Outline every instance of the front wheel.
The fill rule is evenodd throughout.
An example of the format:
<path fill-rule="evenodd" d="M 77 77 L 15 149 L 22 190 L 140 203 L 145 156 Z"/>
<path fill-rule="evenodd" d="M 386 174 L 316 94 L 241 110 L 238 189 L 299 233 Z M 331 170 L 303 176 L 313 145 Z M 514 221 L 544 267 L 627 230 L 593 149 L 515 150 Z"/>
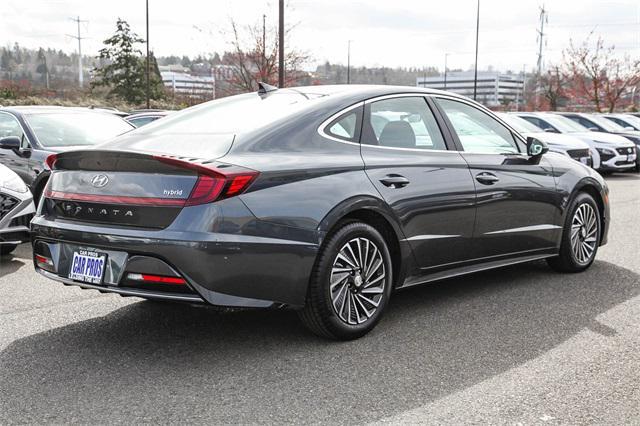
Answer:
<path fill-rule="evenodd" d="M 310 280 L 306 304 L 299 314 L 302 321 L 312 332 L 321 336 L 338 340 L 351 340 L 362 336 L 372 330 L 380 319 L 389 300 L 392 288 L 392 265 L 391 258 L 386 242 L 380 233 L 370 225 L 360 222 L 353 222 L 344 225 L 331 235 L 321 249 Z"/>
<path fill-rule="evenodd" d="M 548 259 L 548 264 L 554 269 L 563 272 L 580 272 L 588 268 L 594 261 L 599 245 L 601 234 L 601 221 L 598 207 L 594 199 L 588 193 L 580 193 L 574 200 L 565 220 L 559 256 Z"/>

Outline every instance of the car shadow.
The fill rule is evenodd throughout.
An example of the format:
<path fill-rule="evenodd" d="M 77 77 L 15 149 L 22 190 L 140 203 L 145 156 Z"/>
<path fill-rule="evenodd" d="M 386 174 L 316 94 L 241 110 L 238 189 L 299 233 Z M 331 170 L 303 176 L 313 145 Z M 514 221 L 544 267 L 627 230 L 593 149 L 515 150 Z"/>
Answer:
<path fill-rule="evenodd" d="M 374 331 L 358 341 L 337 343 L 314 337 L 302 327 L 293 311 L 221 311 L 184 305 L 147 302 L 133 303 L 108 314 L 23 338 L 10 344 L 0 354 L 0 422 L 59 422 L 70 421 L 108 423 L 143 418 L 145 422 L 284 423 L 318 422 L 357 423 L 371 421 L 410 409 L 479 383 L 544 354 L 582 330 L 589 329 L 605 335 L 615 334 L 616 330 L 599 323 L 596 316 L 640 294 L 640 276 L 631 271 L 600 260 L 582 274 L 555 274 L 541 261 L 399 291 L 394 296 L 385 317 Z"/>
<path fill-rule="evenodd" d="M 16 271 L 25 265 L 31 257 L 30 246 L 29 244 L 23 244 L 18 246 L 15 251 L 10 254 L 6 255 L 0 256 L 0 278 L 1 278 Z"/>
<path fill-rule="evenodd" d="M 605 180 L 627 181 L 631 181 L 640 180 L 640 174 L 636 173 L 632 173 L 626 172 L 628 173 L 613 173 L 609 175 L 605 176 Z"/>

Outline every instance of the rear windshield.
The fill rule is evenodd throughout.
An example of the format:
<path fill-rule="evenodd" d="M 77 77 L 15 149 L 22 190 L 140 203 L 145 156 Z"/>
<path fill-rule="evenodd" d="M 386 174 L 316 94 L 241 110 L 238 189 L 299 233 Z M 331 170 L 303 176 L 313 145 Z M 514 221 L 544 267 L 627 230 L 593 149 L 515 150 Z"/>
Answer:
<path fill-rule="evenodd" d="M 57 147 L 70 146 L 93 145 L 104 142 L 133 129 L 133 127 L 121 118 L 109 113 L 85 112 L 57 112 L 55 113 L 40 113 L 27 115 L 26 119 L 40 144 L 45 147 Z"/>
<path fill-rule="evenodd" d="M 256 93 L 251 93 L 228 97 L 189 108 L 147 125 L 136 131 L 137 134 L 235 134 L 250 131 L 289 115 L 308 105 L 307 96 L 291 91 L 281 91 L 264 96 L 260 96 Z"/>

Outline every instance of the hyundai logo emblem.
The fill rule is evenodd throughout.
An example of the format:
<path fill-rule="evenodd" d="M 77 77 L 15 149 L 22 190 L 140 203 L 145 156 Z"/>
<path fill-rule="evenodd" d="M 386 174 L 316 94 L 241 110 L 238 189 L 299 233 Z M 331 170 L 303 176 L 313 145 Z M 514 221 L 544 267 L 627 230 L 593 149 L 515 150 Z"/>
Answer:
<path fill-rule="evenodd" d="M 92 179 L 91 182 L 94 187 L 101 188 L 105 186 L 106 186 L 109 181 L 109 179 L 106 175 L 102 174 L 97 174 L 99 175 L 95 175 Z"/>

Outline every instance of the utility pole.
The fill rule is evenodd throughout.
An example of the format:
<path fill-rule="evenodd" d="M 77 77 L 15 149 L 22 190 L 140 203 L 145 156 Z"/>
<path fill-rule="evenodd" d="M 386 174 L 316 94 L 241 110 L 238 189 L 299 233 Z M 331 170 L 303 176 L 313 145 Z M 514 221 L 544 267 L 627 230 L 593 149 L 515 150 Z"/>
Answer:
<path fill-rule="evenodd" d="M 150 55 L 149 32 L 149 2 L 150 1 L 146 0 L 146 108 L 149 109 L 150 107 Z"/>
<path fill-rule="evenodd" d="M 284 48 L 284 0 L 279 0 L 279 40 L 278 44 L 279 52 L 279 64 L 278 87 L 283 88 L 285 84 L 285 71 Z"/>
<path fill-rule="evenodd" d="M 81 36 L 81 28 L 79 24 L 89 22 L 87 21 L 81 20 L 79 16 L 75 18 L 69 18 L 73 21 L 77 23 L 77 35 L 67 35 L 70 37 L 74 38 L 78 40 L 78 67 L 79 87 L 82 88 L 83 86 L 83 70 L 82 59 L 81 40 L 85 38 Z"/>
<path fill-rule="evenodd" d="M 479 16 L 480 0 L 477 0 L 477 11 L 476 34 L 475 56 L 474 75 L 474 84 L 473 99 L 476 100 L 477 96 L 477 84 L 478 62 L 478 51 L 479 29 Z"/>
<path fill-rule="evenodd" d="M 540 14 L 539 19 L 540 23 L 540 27 L 537 31 L 539 40 L 539 49 L 537 63 L 537 75 L 539 79 L 542 70 L 543 60 L 543 55 L 544 35 L 545 37 L 544 28 L 544 24 L 548 22 L 548 13 L 546 9 L 545 10 L 544 5 L 540 9 Z"/>
<path fill-rule="evenodd" d="M 350 52 L 351 40 L 348 40 L 348 47 L 347 66 L 347 84 L 350 84 Z"/>
<path fill-rule="evenodd" d="M 263 24 L 262 45 L 262 60 L 261 79 L 264 80 L 265 78 L 266 53 L 266 14 L 263 14 Z"/>
<path fill-rule="evenodd" d="M 449 53 L 445 53 L 444 72 L 444 90 L 448 89 L 447 88 L 447 61 Z"/>

